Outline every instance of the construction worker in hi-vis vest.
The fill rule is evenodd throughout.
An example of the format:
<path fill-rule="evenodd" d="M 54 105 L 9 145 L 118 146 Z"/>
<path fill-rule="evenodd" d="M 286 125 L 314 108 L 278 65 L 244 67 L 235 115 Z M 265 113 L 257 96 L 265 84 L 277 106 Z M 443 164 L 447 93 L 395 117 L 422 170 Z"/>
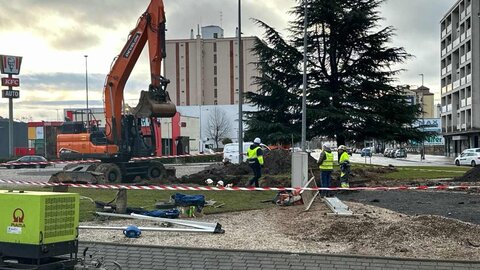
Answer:
<path fill-rule="evenodd" d="M 338 148 L 339 161 L 340 171 L 340 180 L 341 184 L 340 187 L 345 188 L 349 188 L 349 181 L 350 167 L 349 154 L 347 153 L 347 149 L 345 145 L 340 145 Z"/>
<path fill-rule="evenodd" d="M 264 163 L 263 156 L 263 152 L 261 147 L 260 146 L 261 142 L 260 138 L 255 138 L 253 143 L 249 148 L 247 151 L 247 161 L 252 170 L 254 174 L 252 178 L 249 182 L 249 186 L 255 185 L 255 187 L 259 187 L 259 180 L 261 176 L 261 167 L 262 169 Z"/>
<path fill-rule="evenodd" d="M 318 160 L 321 176 L 320 186 L 323 188 L 329 188 L 331 185 L 331 174 L 333 170 L 333 155 L 331 151 L 330 145 L 328 142 L 323 144 L 322 151 Z M 322 197 L 329 196 L 332 194 L 332 193 L 325 190 L 321 190 L 320 194 Z"/>

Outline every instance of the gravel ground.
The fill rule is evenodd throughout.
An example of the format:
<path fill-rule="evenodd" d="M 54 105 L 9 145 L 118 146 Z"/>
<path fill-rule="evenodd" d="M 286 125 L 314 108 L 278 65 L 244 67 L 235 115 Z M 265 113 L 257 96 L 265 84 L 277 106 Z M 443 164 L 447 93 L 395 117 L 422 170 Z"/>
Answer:
<path fill-rule="evenodd" d="M 272 209 L 210 215 L 194 219 L 196 221 L 219 222 L 224 230 L 225 234 L 213 234 L 158 232 L 143 231 L 141 237 L 136 239 L 125 238 L 120 230 L 80 230 L 80 241 L 98 241 L 128 244 L 156 245 L 174 247 L 189 247 L 246 250 L 258 250 L 314 253 L 349 254 L 416 258 L 478 260 L 480 253 L 480 226 L 452 219 L 428 215 L 410 216 L 382 208 L 358 203 L 346 202 L 356 215 L 351 217 L 343 217 L 327 215 L 330 211 L 325 205 L 317 200 L 309 212 L 303 212 L 304 206 L 276 207 Z M 101 220 L 94 222 L 82 223 L 82 225 L 111 226 L 126 226 L 131 225 L 151 227 L 160 225 L 151 221 L 139 220 Z"/>

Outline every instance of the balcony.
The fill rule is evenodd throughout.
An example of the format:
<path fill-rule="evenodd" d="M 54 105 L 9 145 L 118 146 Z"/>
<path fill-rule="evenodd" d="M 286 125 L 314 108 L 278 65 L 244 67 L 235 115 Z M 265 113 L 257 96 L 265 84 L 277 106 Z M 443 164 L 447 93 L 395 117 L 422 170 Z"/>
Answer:
<path fill-rule="evenodd" d="M 461 102 L 460 106 L 461 108 L 466 106 L 466 99 L 462 99 Z"/>
<path fill-rule="evenodd" d="M 450 45 L 447 45 L 446 50 L 447 48 L 447 53 L 451 51 L 453 48 L 452 44 L 448 44 Z"/>
<path fill-rule="evenodd" d="M 463 20 L 466 16 L 466 12 L 465 11 L 461 11 L 463 12 L 460 12 L 460 20 Z"/>
<path fill-rule="evenodd" d="M 452 110 L 452 104 L 448 104 L 450 105 L 447 105 L 447 112 L 451 112 Z"/>
<path fill-rule="evenodd" d="M 453 89 L 455 89 L 459 87 L 460 85 L 460 80 L 457 80 L 453 82 Z"/>
<path fill-rule="evenodd" d="M 471 28 L 466 31 L 466 36 L 467 38 L 471 36 L 472 30 Z"/>
<path fill-rule="evenodd" d="M 472 79 L 472 75 L 470 74 L 466 76 L 466 83 L 470 83 Z"/>
<path fill-rule="evenodd" d="M 471 58 L 472 53 L 470 50 L 468 53 L 467 51 L 466 57 L 466 61 L 470 60 Z"/>
<path fill-rule="evenodd" d="M 450 64 L 448 65 L 447 65 L 446 69 L 447 73 L 452 71 L 452 65 Z"/>
<path fill-rule="evenodd" d="M 472 105 L 472 98 L 470 97 L 469 96 L 466 100 L 466 106 Z"/>
<path fill-rule="evenodd" d="M 442 49 L 441 54 L 442 57 L 445 56 L 447 52 L 446 48 L 444 49 Z"/>
<path fill-rule="evenodd" d="M 466 83 L 466 78 L 464 77 L 462 77 L 460 81 L 460 84 L 463 85 Z"/>
<path fill-rule="evenodd" d="M 471 13 L 471 5 L 469 5 L 466 9 L 466 15 L 472 14 Z"/>
<path fill-rule="evenodd" d="M 446 29 L 448 34 L 449 33 L 452 31 L 452 24 L 448 25 Z"/>
<path fill-rule="evenodd" d="M 455 47 L 459 45 L 460 43 L 460 39 L 458 38 L 454 40 L 453 43 L 453 47 Z"/>
<path fill-rule="evenodd" d="M 447 34 L 447 30 L 445 29 L 444 29 L 441 34 L 441 38 L 443 39 Z"/>
<path fill-rule="evenodd" d="M 447 106 L 442 106 L 441 111 L 442 113 L 446 113 L 447 111 Z"/>
<path fill-rule="evenodd" d="M 450 84 L 446 86 L 446 92 L 448 92 L 452 90 L 452 84 Z"/>
<path fill-rule="evenodd" d="M 465 61 L 466 63 L 466 55 L 462 55 L 460 59 L 460 63 L 463 64 Z"/>

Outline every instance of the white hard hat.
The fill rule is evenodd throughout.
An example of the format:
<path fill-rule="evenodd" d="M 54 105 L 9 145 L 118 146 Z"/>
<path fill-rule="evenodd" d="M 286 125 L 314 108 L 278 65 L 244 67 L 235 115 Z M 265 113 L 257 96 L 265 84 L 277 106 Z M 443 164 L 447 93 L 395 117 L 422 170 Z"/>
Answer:
<path fill-rule="evenodd" d="M 224 182 L 221 180 L 217 182 L 217 186 L 224 186 Z"/>
<path fill-rule="evenodd" d="M 257 137 L 257 138 L 254 139 L 254 143 L 260 144 L 261 143 L 261 139 Z"/>
<path fill-rule="evenodd" d="M 213 183 L 213 180 L 209 178 L 206 180 L 205 179 L 206 184 L 210 184 L 209 185 Z"/>
<path fill-rule="evenodd" d="M 322 144 L 324 145 L 323 146 L 327 148 L 330 148 L 330 143 L 326 142 Z"/>

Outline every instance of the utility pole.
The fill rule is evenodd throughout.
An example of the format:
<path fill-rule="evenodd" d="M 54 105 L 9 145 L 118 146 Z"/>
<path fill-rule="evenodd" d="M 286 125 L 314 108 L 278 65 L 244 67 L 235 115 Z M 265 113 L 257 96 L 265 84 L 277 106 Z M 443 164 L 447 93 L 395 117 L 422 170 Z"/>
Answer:
<path fill-rule="evenodd" d="M 422 118 L 422 131 L 425 131 L 424 114 L 424 97 L 423 92 L 421 96 L 421 100 Z M 424 140 L 425 142 L 424 138 L 422 141 L 421 157 L 421 161 L 423 161 L 425 158 L 425 145 Z M 418 74 L 421 76 L 422 80 L 422 88 L 424 85 L 424 74 Z"/>
<path fill-rule="evenodd" d="M 241 163 L 243 160 L 243 123 L 242 119 L 243 115 L 242 109 L 243 103 L 243 76 L 244 78 L 243 69 L 243 46 L 241 36 L 242 36 L 241 23 L 241 0 L 238 0 L 238 52 L 239 62 L 238 60 L 239 66 L 239 80 L 238 99 L 239 97 L 238 104 L 239 104 L 238 111 L 238 120 L 239 124 L 238 131 L 239 156 L 239 162 Z"/>

